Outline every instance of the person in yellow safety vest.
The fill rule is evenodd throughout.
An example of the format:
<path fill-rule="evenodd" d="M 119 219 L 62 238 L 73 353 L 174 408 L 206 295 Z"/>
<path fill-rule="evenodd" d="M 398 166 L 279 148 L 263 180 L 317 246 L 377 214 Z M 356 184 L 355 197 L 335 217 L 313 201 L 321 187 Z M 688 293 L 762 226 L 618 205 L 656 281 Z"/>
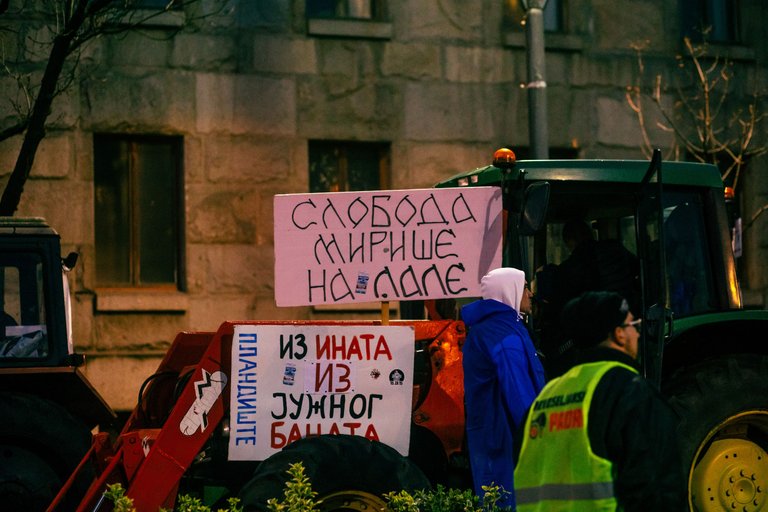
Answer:
<path fill-rule="evenodd" d="M 579 351 L 575 365 L 563 375 L 549 382 L 537 397 L 528 412 L 523 429 L 519 433 L 521 440 L 514 478 L 518 512 L 612 511 L 677 512 L 686 510 L 686 489 L 676 437 L 676 416 L 657 391 L 638 373 L 636 362 L 638 351 L 640 320 L 635 320 L 625 299 L 615 292 L 586 292 L 566 304 L 561 318 Z"/>

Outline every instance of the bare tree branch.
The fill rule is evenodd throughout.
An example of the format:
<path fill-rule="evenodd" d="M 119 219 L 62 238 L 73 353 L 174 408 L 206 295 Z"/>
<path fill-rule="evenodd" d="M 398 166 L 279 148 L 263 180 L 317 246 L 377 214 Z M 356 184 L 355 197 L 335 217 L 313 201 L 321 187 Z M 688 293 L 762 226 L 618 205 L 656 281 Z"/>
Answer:
<path fill-rule="evenodd" d="M 15 80 L 25 103 L 11 100 L 19 119 L 10 126 L 0 129 L 0 141 L 23 133 L 22 145 L 14 167 L 0 199 L 0 215 L 13 215 L 17 210 L 25 184 L 30 174 L 39 145 L 46 134 L 46 122 L 51 112 L 54 99 L 71 87 L 76 77 L 75 71 L 80 64 L 80 51 L 83 45 L 94 38 L 127 32 L 169 11 L 179 4 L 178 0 L 169 0 L 162 9 L 136 11 L 133 7 L 133 0 L 49 0 L 40 4 L 50 8 L 52 41 L 35 41 L 28 38 L 26 42 L 50 49 L 38 87 L 30 86 L 30 70 L 12 71 L 3 55 L 4 71 Z M 218 10 L 203 12 L 199 15 L 185 18 L 189 22 L 217 14 L 227 6 L 227 2 L 217 2 Z M 186 0 L 183 5 L 187 7 L 201 0 Z M 23 3 L 18 12 L 25 10 Z"/>
<path fill-rule="evenodd" d="M 24 132 L 28 125 L 28 119 L 23 119 L 23 120 L 14 125 L 7 127 L 0 131 L 0 140 L 4 140 L 20 134 Z"/>
<path fill-rule="evenodd" d="M 642 98 L 643 94 L 650 98 L 662 120 L 654 124 L 660 131 L 674 135 L 673 151 L 679 156 L 679 149 L 684 148 L 688 158 L 701 162 L 720 165 L 722 178 L 735 188 L 740 182 L 741 173 L 748 160 L 768 152 L 768 146 L 754 146 L 754 137 L 757 128 L 767 115 L 759 110 L 760 93 L 756 91 L 746 107 L 733 104 L 733 64 L 719 55 L 710 56 L 708 43 L 694 44 L 690 38 L 683 38 L 685 54 L 678 56 L 679 77 L 673 87 L 675 100 L 672 109 L 664 105 L 663 98 L 664 91 L 668 88 L 659 74 L 654 77 L 653 85 L 647 90 L 639 84 L 627 88 L 626 99 L 630 109 L 635 113 L 642 133 L 641 147 L 645 153 L 652 138 L 649 133 Z M 644 45 L 634 44 L 637 57 L 641 81 L 645 70 L 643 58 Z"/>

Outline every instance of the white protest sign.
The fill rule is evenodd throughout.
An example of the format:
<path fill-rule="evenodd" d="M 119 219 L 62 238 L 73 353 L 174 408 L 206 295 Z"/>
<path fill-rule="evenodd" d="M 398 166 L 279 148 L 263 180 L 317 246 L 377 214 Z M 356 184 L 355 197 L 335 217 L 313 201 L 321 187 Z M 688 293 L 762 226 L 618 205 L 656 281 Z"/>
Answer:
<path fill-rule="evenodd" d="M 274 200 L 275 297 L 278 306 L 290 306 L 469 297 L 480 295 L 479 285 L 481 277 L 501 264 L 502 205 L 500 188 L 495 187 L 479 187 L 330 193 L 275 195 Z"/>
<path fill-rule="evenodd" d="M 231 374 L 229 460 L 263 460 L 292 442 L 307 436 L 326 434 L 343 434 L 358 435 L 390 445 L 403 455 L 408 455 L 413 386 L 413 366 L 414 332 L 411 326 L 332 325 L 299 324 L 285 325 L 235 325 L 232 345 L 232 369 Z"/>

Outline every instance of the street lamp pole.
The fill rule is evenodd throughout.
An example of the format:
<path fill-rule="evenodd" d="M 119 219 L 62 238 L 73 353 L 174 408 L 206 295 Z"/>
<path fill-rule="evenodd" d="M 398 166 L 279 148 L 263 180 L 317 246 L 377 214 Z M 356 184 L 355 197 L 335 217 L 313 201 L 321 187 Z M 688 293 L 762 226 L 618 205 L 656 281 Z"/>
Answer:
<path fill-rule="evenodd" d="M 547 116 L 547 86 L 545 78 L 545 55 L 543 10 L 548 0 L 522 0 L 524 6 L 527 11 L 526 26 L 527 66 L 527 79 L 529 123 L 529 136 L 533 159 L 549 159 Z"/>

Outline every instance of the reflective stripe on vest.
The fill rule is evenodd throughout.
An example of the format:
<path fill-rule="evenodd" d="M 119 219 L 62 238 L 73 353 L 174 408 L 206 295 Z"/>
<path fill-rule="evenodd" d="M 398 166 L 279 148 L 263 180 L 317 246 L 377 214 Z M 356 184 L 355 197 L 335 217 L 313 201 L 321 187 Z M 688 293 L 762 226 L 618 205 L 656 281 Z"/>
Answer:
<path fill-rule="evenodd" d="M 614 496 L 613 467 L 610 461 L 594 454 L 589 443 L 588 432 L 588 415 L 595 388 L 605 373 L 614 367 L 623 367 L 637 374 L 635 368 L 616 362 L 603 361 L 576 366 L 560 377 L 549 382 L 535 400 L 528 414 L 518 463 L 515 472 L 515 490 L 518 512 L 561 511 L 609 511 L 616 510 L 617 503 Z"/>
<path fill-rule="evenodd" d="M 537 487 L 521 489 L 516 490 L 516 498 L 518 503 L 531 503 L 546 500 L 600 500 L 614 497 L 613 482 L 603 482 L 601 483 L 571 484 L 547 484 Z"/>

